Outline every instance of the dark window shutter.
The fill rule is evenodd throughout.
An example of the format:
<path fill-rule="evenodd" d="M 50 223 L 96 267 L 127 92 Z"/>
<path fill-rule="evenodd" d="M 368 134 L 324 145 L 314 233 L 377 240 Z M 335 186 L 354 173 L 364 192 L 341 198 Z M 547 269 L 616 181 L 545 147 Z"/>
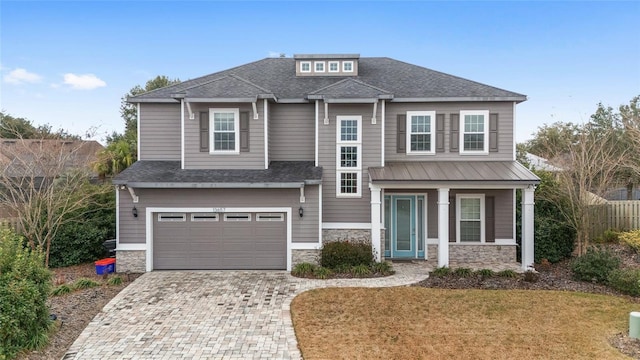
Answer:
<path fill-rule="evenodd" d="M 436 152 L 443 152 L 445 151 L 444 142 L 445 115 L 443 114 L 436 114 L 436 127 L 435 125 L 436 131 L 435 135 L 436 141 Z"/>
<path fill-rule="evenodd" d="M 455 114 L 450 114 L 450 126 L 451 124 L 450 131 L 450 151 L 455 152 L 459 151 L 459 131 L 460 119 L 458 113 L 453 113 Z"/>
<path fill-rule="evenodd" d="M 249 112 L 241 112 L 239 121 L 240 125 L 240 152 L 249 152 Z"/>
<path fill-rule="evenodd" d="M 209 112 L 200 112 L 200 118 L 199 116 L 200 125 L 199 129 L 200 135 L 200 152 L 209 152 Z"/>
<path fill-rule="evenodd" d="M 406 153 L 406 114 L 398 114 L 397 117 L 397 153 Z"/>
<path fill-rule="evenodd" d="M 495 198 L 492 196 L 486 196 L 485 199 L 485 242 L 491 243 L 495 243 Z"/>
<path fill-rule="evenodd" d="M 456 230 L 457 226 L 456 209 L 456 198 L 454 197 L 450 197 L 449 200 L 449 242 L 456 242 Z"/>
<path fill-rule="evenodd" d="M 489 152 L 498 152 L 498 113 L 491 113 L 489 116 Z"/>

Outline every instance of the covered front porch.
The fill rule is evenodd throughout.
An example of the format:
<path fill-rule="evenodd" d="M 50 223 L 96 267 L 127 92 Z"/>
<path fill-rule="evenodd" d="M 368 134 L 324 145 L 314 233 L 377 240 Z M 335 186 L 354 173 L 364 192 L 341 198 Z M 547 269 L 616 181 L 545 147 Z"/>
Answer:
<path fill-rule="evenodd" d="M 539 179 L 532 173 L 517 162 L 461 162 L 414 162 L 392 163 L 384 167 L 369 169 L 371 198 L 372 245 L 378 259 L 419 259 L 438 266 L 484 268 L 490 265 L 503 264 L 510 269 L 516 264 L 517 252 L 521 251 L 520 270 L 529 270 L 534 264 L 534 191 Z M 522 192 L 522 240 L 519 248 L 516 239 L 516 192 L 519 188 Z"/>

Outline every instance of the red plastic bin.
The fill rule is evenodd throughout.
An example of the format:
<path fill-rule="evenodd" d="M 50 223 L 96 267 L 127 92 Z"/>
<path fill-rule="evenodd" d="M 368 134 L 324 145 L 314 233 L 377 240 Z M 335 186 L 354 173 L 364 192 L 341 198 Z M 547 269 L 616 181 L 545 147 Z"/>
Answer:
<path fill-rule="evenodd" d="M 96 270 L 96 274 L 101 275 L 105 274 L 106 273 L 114 273 L 115 271 L 116 259 L 112 258 L 106 258 L 96 261 L 95 264 Z"/>

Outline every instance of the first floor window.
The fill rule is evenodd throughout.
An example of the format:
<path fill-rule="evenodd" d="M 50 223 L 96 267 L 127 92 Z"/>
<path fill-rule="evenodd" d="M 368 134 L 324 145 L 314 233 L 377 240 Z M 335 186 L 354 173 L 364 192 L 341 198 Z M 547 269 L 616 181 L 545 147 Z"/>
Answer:
<path fill-rule="evenodd" d="M 359 172 L 339 172 L 339 180 L 340 194 L 345 195 L 351 195 L 358 196 L 360 191 L 358 184 Z"/>
<path fill-rule="evenodd" d="M 458 235 L 459 242 L 484 242 L 484 199 L 483 195 L 458 195 L 457 207 L 458 207 Z"/>
<path fill-rule="evenodd" d="M 461 111 L 461 130 L 462 153 L 488 153 L 488 123 L 489 115 L 488 111 Z"/>
<path fill-rule="evenodd" d="M 238 153 L 239 151 L 238 133 L 239 127 L 239 113 L 238 109 L 211 109 L 210 120 L 212 124 L 211 128 L 213 133 L 211 137 L 212 144 L 211 148 L 213 153 Z"/>

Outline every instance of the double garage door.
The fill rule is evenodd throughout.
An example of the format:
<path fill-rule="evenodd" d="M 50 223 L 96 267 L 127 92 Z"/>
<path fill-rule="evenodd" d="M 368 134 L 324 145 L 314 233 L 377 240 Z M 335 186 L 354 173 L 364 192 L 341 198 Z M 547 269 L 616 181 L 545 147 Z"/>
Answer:
<path fill-rule="evenodd" d="M 282 213 L 155 213 L 153 227 L 153 269 L 286 269 L 286 252 L 287 227 L 286 214 Z"/>

